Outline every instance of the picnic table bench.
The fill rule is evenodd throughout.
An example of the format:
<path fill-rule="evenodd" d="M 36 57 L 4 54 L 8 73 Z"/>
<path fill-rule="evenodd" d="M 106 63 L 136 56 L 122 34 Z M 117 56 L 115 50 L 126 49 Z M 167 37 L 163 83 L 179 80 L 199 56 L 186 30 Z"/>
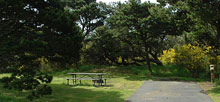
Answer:
<path fill-rule="evenodd" d="M 72 78 L 66 78 L 67 82 L 67 85 L 71 85 L 69 84 L 70 80 L 73 80 L 73 85 L 76 85 L 78 79 L 81 85 L 81 81 L 84 80 L 92 80 L 94 86 L 96 82 L 97 83 L 99 84 L 97 85 L 102 85 L 103 82 L 106 86 L 106 82 L 108 78 L 103 78 L 103 75 L 107 74 L 105 73 L 66 73 L 72 75 Z"/>

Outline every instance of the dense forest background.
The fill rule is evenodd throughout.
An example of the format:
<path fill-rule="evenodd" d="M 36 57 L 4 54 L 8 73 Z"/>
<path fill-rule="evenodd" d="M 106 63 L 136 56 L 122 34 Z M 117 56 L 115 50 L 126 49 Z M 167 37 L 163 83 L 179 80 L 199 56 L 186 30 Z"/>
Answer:
<path fill-rule="evenodd" d="M 119 2 L 108 4 L 94 0 L 0 0 L 0 72 L 7 72 L 12 73 L 12 77 L 7 77 L 2 80 L 7 88 L 16 88 L 20 90 L 27 89 L 34 90 L 32 94 L 28 98 L 39 97 L 45 94 L 49 94 L 51 89 L 48 85 L 40 86 L 41 83 L 51 83 L 52 77 L 47 72 L 64 70 L 71 68 L 78 69 L 78 66 L 86 64 L 91 65 L 106 65 L 127 66 L 129 65 L 146 66 L 146 70 L 152 73 L 152 65 L 156 65 L 161 66 L 169 64 L 177 65 L 189 71 L 193 77 L 199 77 L 202 75 L 209 76 L 209 64 L 215 64 L 215 75 L 220 74 L 220 4 L 219 0 L 157 0 L 158 4 L 147 2 L 142 2 L 139 0 L 130 0 L 124 3 Z M 46 90 L 44 93 L 42 90 Z"/>

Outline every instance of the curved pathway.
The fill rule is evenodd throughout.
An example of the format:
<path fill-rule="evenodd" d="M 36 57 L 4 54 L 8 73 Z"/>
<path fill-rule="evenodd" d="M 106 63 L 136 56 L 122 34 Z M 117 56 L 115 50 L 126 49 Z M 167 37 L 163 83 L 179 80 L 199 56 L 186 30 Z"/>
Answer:
<path fill-rule="evenodd" d="M 127 100 L 124 102 L 213 102 L 211 98 L 206 94 L 203 91 L 195 82 L 185 82 L 167 81 L 145 81 L 142 86 Z"/>

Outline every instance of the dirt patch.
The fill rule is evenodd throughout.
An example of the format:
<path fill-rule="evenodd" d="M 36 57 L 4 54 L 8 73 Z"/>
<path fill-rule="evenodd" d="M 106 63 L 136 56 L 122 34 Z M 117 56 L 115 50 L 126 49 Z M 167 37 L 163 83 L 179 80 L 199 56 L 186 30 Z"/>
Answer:
<path fill-rule="evenodd" d="M 204 91 L 205 92 L 209 91 L 210 90 L 211 90 L 216 87 L 216 85 L 210 82 L 199 82 L 198 84 Z"/>

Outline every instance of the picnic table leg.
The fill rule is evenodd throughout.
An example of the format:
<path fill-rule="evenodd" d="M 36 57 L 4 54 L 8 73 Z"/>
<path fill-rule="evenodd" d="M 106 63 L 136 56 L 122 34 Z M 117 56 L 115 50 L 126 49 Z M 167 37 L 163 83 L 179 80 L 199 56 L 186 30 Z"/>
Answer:
<path fill-rule="evenodd" d="M 94 87 L 95 85 L 95 80 L 92 80 L 93 84 Z"/>
<path fill-rule="evenodd" d="M 98 75 L 99 77 L 98 83 L 99 81 L 98 85 L 101 86 L 102 86 L 102 80 L 103 82 L 102 77 L 102 75 Z"/>
<path fill-rule="evenodd" d="M 67 79 L 67 85 L 69 85 L 69 79 Z"/>
<path fill-rule="evenodd" d="M 74 74 L 73 77 L 73 84 L 74 86 L 75 78 L 74 80 L 75 76 Z"/>
<path fill-rule="evenodd" d="M 76 74 L 74 74 L 73 77 L 73 85 L 76 84 Z"/>
<path fill-rule="evenodd" d="M 102 87 L 102 83 L 103 79 L 102 81 L 102 75 L 99 77 L 101 77 L 100 80 L 101 83 L 100 83 Z"/>
<path fill-rule="evenodd" d="M 105 79 L 105 87 L 106 85 L 106 80 L 108 79 Z"/>
<path fill-rule="evenodd" d="M 98 81 L 97 81 L 99 86 L 100 86 L 101 76 L 99 74 L 98 77 L 99 78 Z"/>
<path fill-rule="evenodd" d="M 76 73 L 75 75 L 75 86 L 77 81 L 76 78 Z"/>

